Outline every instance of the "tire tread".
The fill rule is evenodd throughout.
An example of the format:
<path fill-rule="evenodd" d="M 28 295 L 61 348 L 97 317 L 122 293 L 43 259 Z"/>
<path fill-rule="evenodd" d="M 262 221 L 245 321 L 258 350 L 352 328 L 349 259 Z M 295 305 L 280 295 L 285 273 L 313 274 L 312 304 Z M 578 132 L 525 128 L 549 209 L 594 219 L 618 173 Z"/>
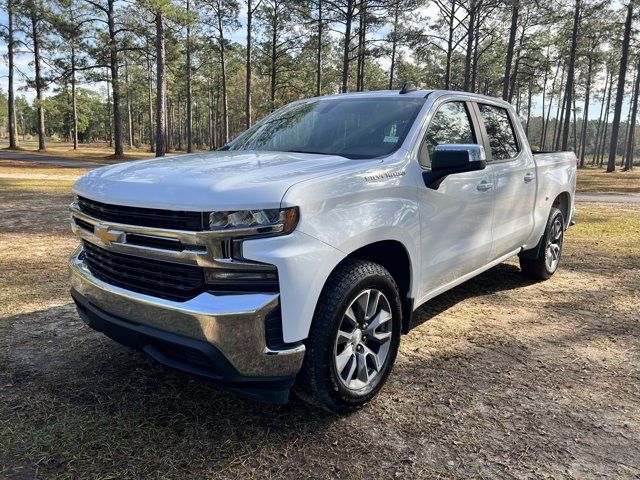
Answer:
<path fill-rule="evenodd" d="M 355 286 L 364 279 L 370 277 L 383 277 L 392 283 L 396 294 L 396 306 L 400 301 L 397 285 L 389 272 L 381 265 L 368 261 L 353 259 L 345 262 L 337 268 L 326 282 L 317 304 L 309 336 L 305 343 L 307 350 L 302 368 L 298 375 L 294 389 L 296 394 L 305 401 L 320 408 L 333 413 L 348 413 L 359 409 L 375 395 L 384 382 L 384 378 L 377 389 L 372 391 L 365 402 L 349 405 L 338 401 L 329 387 L 326 376 L 322 374 L 330 366 L 326 364 L 326 356 L 327 345 L 331 344 L 330 339 L 334 317 L 344 300 Z M 395 360 L 395 352 L 391 352 L 391 363 Z M 401 317 L 396 321 L 401 325 Z M 390 367 L 386 373 L 388 375 Z"/>

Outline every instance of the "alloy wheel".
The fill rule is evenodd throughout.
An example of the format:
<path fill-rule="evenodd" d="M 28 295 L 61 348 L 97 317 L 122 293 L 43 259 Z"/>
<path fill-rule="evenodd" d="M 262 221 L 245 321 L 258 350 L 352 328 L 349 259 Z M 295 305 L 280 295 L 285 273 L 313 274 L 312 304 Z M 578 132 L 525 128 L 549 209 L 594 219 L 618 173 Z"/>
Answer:
<path fill-rule="evenodd" d="M 557 268 L 560 258 L 563 240 L 563 226 L 560 216 L 556 217 L 548 234 L 545 253 L 545 261 L 547 269 L 552 274 Z"/>
<path fill-rule="evenodd" d="M 339 379 L 344 386 L 352 390 L 361 390 L 373 384 L 385 367 L 389 354 L 392 337 L 393 317 L 388 299 L 382 292 L 376 289 L 367 289 L 358 294 L 348 307 L 344 313 L 339 326 L 334 346 L 334 362 Z"/>

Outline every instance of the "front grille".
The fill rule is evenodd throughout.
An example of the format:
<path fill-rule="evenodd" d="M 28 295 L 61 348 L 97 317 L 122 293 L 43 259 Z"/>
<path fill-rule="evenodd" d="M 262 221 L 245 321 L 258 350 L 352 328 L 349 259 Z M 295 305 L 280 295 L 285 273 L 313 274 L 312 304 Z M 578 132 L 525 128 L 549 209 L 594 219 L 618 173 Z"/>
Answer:
<path fill-rule="evenodd" d="M 84 241 L 84 260 L 91 273 L 101 280 L 113 285 L 137 292 L 175 301 L 187 301 L 205 290 L 204 273 L 201 267 L 190 265 L 179 264 L 111 252 Z"/>
<path fill-rule="evenodd" d="M 177 251 L 179 252 L 185 250 L 186 247 L 178 240 L 170 238 L 148 236 L 130 233 L 126 233 L 126 244 L 136 245 L 146 247 L 157 248 L 167 250 Z"/>
<path fill-rule="evenodd" d="M 108 204 L 92 200 L 82 197 L 78 197 L 78 206 L 82 212 L 95 218 L 106 221 L 132 225 L 178 230 L 197 231 L 203 230 L 203 213 L 190 211 L 177 211 L 134 207 Z"/>
<path fill-rule="evenodd" d="M 92 233 L 94 232 L 94 227 L 93 225 L 78 218 L 74 217 L 74 221 L 77 226 Z"/>

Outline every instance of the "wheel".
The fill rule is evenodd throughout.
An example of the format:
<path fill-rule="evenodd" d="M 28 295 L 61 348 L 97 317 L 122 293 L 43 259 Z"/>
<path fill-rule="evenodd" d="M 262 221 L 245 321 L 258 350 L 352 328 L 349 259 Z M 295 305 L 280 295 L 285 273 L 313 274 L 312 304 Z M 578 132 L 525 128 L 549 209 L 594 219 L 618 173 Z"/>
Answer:
<path fill-rule="evenodd" d="M 545 230 L 538 244 L 534 249 L 523 252 L 519 258 L 522 272 L 529 277 L 538 280 L 545 280 L 549 278 L 554 274 L 558 267 L 562 251 L 564 230 L 564 220 L 562 212 L 554 206 L 551 210 Z"/>
<path fill-rule="evenodd" d="M 354 260 L 341 265 L 331 276 L 322 291 L 314 316 L 306 346 L 305 358 L 295 386 L 296 393 L 304 400 L 330 412 L 346 413 L 359 409 L 372 399 L 382 387 L 392 368 L 397 354 L 401 332 L 402 314 L 399 290 L 391 274 L 383 267 L 373 262 Z"/>

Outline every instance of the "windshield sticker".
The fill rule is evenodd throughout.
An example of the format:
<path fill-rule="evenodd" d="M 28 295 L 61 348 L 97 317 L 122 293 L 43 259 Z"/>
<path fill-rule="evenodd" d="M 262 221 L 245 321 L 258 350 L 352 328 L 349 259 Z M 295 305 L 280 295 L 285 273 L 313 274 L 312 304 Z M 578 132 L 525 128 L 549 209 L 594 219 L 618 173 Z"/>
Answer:
<path fill-rule="evenodd" d="M 397 143 L 399 137 L 395 136 L 385 136 L 383 141 L 385 142 L 383 143 Z"/>

